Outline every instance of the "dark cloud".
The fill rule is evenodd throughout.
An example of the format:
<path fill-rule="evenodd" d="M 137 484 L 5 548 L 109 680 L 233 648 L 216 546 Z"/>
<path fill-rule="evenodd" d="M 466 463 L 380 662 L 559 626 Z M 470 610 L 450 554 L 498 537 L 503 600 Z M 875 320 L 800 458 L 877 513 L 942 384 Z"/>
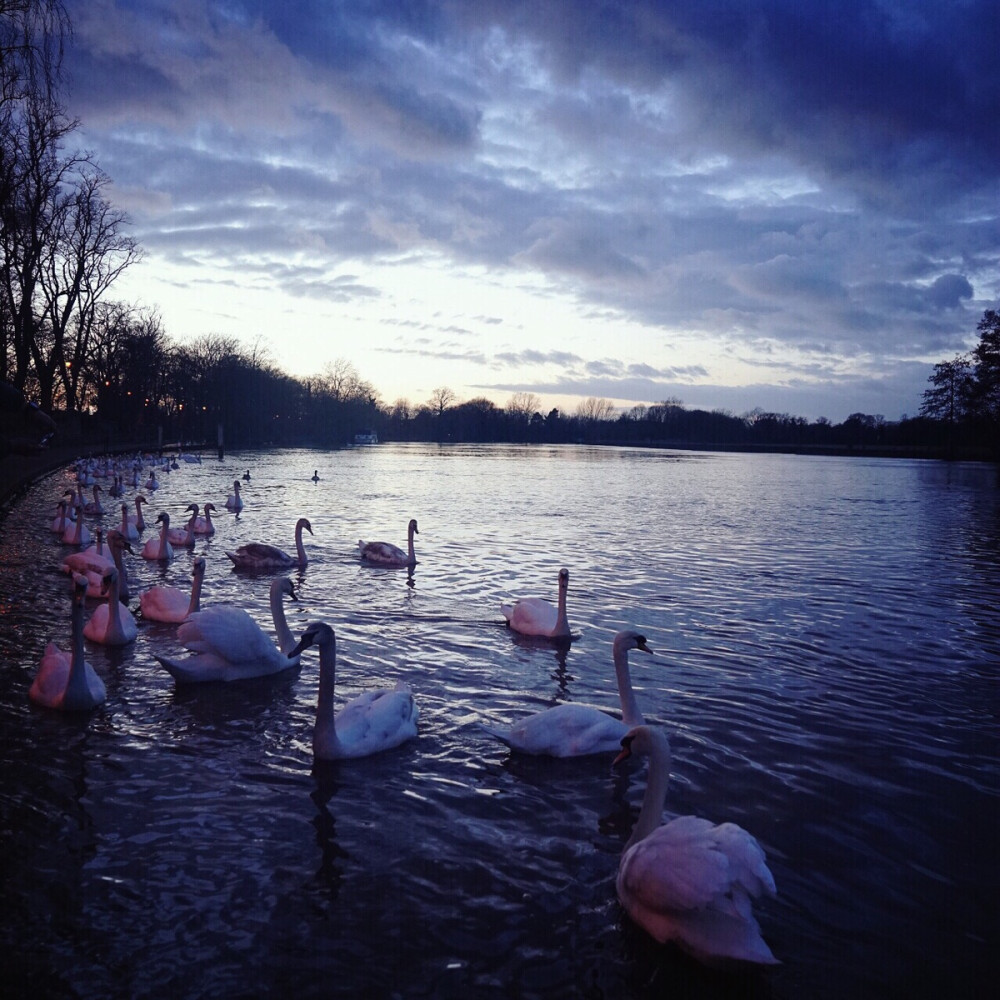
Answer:
<path fill-rule="evenodd" d="M 136 234 L 154 260 L 233 275 L 299 299 L 365 303 L 390 299 L 359 267 L 428 261 L 454 273 L 521 277 L 539 301 L 571 301 L 592 324 L 624 318 L 643 334 L 607 347 L 614 359 L 583 360 L 559 341 L 516 343 L 524 324 L 487 305 L 446 303 L 447 316 L 395 321 L 433 334 L 442 357 L 538 368 L 540 381 L 512 391 L 563 392 L 545 386 L 572 385 L 588 396 L 615 384 L 638 400 L 689 393 L 714 377 L 707 362 L 673 363 L 670 342 L 696 339 L 745 363 L 799 368 L 801 386 L 777 378 L 749 388 L 801 402 L 814 385 L 818 398 L 868 399 L 880 384 L 890 398 L 905 384 L 914 410 L 933 356 L 965 349 L 980 313 L 1000 296 L 1000 60 L 1000 18 L 987 0 L 829 3 L 816 0 L 630 0 L 621 3 L 557 0 L 369 0 L 331 4 L 318 0 L 150 0 L 120 5 L 110 0 L 68 0 L 76 31 L 67 55 L 72 111 L 135 220 Z M 445 346 L 456 336 L 471 342 L 503 327 L 506 344 L 463 353 Z M 859 358 L 866 367 L 845 390 L 838 379 Z M 547 381 L 551 364 L 566 367 L 566 383 Z"/>

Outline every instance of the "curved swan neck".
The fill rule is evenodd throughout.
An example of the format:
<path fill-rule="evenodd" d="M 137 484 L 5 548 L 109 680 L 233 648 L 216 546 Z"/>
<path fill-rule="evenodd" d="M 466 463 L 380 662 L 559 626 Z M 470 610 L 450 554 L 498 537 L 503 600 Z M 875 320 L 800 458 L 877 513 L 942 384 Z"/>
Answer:
<path fill-rule="evenodd" d="M 318 698 L 313 741 L 314 756 L 336 756 L 341 744 L 336 731 L 334 705 L 336 647 L 335 635 L 331 634 L 328 640 L 321 643 L 319 647 L 320 673 Z"/>
<path fill-rule="evenodd" d="M 204 575 L 204 568 L 195 571 L 193 582 L 191 597 L 187 615 L 190 615 L 200 611 L 200 599 Z"/>
<path fill-rule="evenodd" d="M 129 600 L 130 595 L 130 591 L 128 578 L 123 559 L 123 550 L 121 544 L 117 544 L 111 546 L 112 558 L 118 572 L 118 585 L 119 599 Z"/>
<path fill-rule="evenodd" d="M 559 583 L 557 603 L 557 618 L 554 633 L 557 635 L 568 635 L 570 631 L 568 623 L 567 606 L 567 601 L 568 581 L 560 579 Z"/>
<path fill-rule="evenodd" d="M 270 607 L 279 649 L 285 655 L 296 646 L 296 641 L 288 626 L 285 614 L 283 600 L 283 593 L 279 587 L 273 586 L 270 592 Z"/>
<path fill-rule="evenodd" d="M 82 594 L 74 593 L 71 618 L 72 626 L 72 652 L 69 672 L 63 700 L 64 705 L 71 707 L 76 703 L 82 703 L 88 696 L 85 659 L 83 624 L 84 612 Z"/>
<path fill-rule="evenodd" d="M 106 639 L 121 641 L 124 637 L 124 629 L 121 614 L 119 579 L 117 572 L 113 577 L 109 586 L 107 601 L 108 605 L 108 623 L 105 635 Z"/>
<path fill-rule="evenodd" d="M 616 642 L 613 648 L 613 657 L 624 723 L 630 727 L 643 725 L 645 720 L 638 706 L 631 680 L 628 656 L 628 649 Z"/>
<path fill-rule="evenodd" d="M 625 849 L 644 839 L 660 826 L 668 788 L 671 758 L 669 746 L 665 738 L 649 734 L 649 758 L 647 786 L 638 818 Z"/>
<path fill-rule="evenodd" d="M 301 521 L 297 523 L 295 533 L 295 540 L 299 566 L 306 567 L 308 559 L 304 548 L 303 539 L 303 533 L 304 525 Z"/>

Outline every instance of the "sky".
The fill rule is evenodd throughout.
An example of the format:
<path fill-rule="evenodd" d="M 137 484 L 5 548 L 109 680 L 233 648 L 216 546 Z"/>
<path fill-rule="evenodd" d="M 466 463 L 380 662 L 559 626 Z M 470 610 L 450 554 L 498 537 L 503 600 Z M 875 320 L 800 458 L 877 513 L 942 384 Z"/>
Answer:
<path fill-rule="evenodd" d="M 894 420 L 917 413 L 934 365 L 974 346 L 978 319 L 1000 299 L 1000 19 L 991 0 L 133 0 L 66 0 L 75 33 L 66 53 L 67 111 L 82 122 L 76 137 L 110 177 L 109 199 L 128 214 L 145 256 L 114 288 L 114 297 L 158 311 L 170 338 L 180 343 L 219 333 L 265 349 L 282 371 L 304 378 L 346 359 L 389 405 L 402 397 L 419 406 L 442 386 L 462 400 L 485 396 L 500 406 L 520 391 L 569 414 L 584 397 L 603 397 L 623 409 L 670 399 L 694 408 L 742 413 L 757 409 L 837 422 L 858 411 Z"/>

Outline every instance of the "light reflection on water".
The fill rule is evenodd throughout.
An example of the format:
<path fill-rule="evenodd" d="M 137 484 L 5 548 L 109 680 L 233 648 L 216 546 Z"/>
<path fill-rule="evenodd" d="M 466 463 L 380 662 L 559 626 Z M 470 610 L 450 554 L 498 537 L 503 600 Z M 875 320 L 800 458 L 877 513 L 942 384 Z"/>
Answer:
<path fill-rule="evenodd" d="M 141 622 L 138 642 L 121 652 L 88 645 L 88 657 L 107 682 L 109 702 L 88 719 L 68 719 L 30 707 L 25 694 L 46 641 L 68 639 L 68 598 L 59 542 L 44 527 L 70 476 L 62 472 L 34 486 L 0 526 L 1 771 L 5 953 L 19 955 L 15 985 L 51 996 L 239 996 L 276 988 L 306 996 L 663 996 L 971 996 L 998 968 L 987 943 L 995 932 L 1000 509 L 995 471 L 985 466 L 577 448 L 445 447 L 410 445 L 327 452 L 244 453 L 171 472 L 148 506 L 178 521 L 188 502 L 221 502 L 248 466 L 243 514 L 217 513 L 218 535 L 195 548 L 209 561 L 203 602 L 236 601 L 267 624 L 269 578 L 235 574 L 224 551 L 260 539 L 291 549 L 296 518 L 310 518 L 309 567 L 291 574 L 300 600 L 286 605 L 293 632 L 319 617 L 338 629 L 338 696 L 405 679 L 422 706 L 419 739 L 371 760 L 313 766 L 310 734 L 319 677 L 314 653 L 289 675 L 233 686 L 177 690 L 151 654 L 178 651 L 173 627 Z M 609 759 L 554 761 L 513 757 L 480 729 L 565 700 L 615 705 L 610 638 L 625 625 L 645 631 L 656 657 L 632 656 L 634 685 L 648 720 L 668 729 L 675 757 L 667 811 L 740 822 L 767 849 L 780 896 L 758 910 L 765 936 L 784 965 L 758 977 L 710 973 L 651 943 L 623 920 L 613 894 L 616 863 L 645 787 L 641 769 L 612 774 Z M 570 567 L 569 621 L 579 637 L 568 651 L 516 640 L 501 622 L 500 601 L 527 594 L 554 598 L 559 566 Z M 358 538 L 404 542 L 408 518 L 420 520 L 414 574 L 359 566 Z M 190 552 L 165 567 L 130 558 L 133 595 L 156 582 L 190 586 Z"/>

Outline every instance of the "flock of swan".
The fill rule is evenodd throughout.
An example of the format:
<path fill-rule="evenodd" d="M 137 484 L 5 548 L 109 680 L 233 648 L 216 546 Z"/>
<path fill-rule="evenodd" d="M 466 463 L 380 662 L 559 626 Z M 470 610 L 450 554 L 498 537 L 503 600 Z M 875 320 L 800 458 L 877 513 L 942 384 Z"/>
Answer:
<path fill-rule="evenodd" d="M 653 655 L 644 635 L 626 628 L 613 638 L 612 657 L 618 686 L 621 719 L 600 707 L 567 702 L 523 718 L 507 729 L 482 727 L 514 752 L 563 758 L 613 752 L 616 765 L 634 755 L 648 758 L 648 779 L 638 820 L 620 860 L 616 889 L 626 913 L 659 942 L 672 941 L 703 962 L 777 963 L 751 910 L 752 899 L 776 893 L 763 851 L 753 836 L 732 822 L 718 825 L 697 816 L 684 816 L 662 825 L 671 762 L 669 742 L 661 732 L 646 724 L 632 686 L 628 654 L 632 649 Z M 296 640 L 285 618 L 284 600 L 295 595 L 291 578 L 274 576 L 268 589 L 274 637 L 270 637 L 244 609 L 226 604 L 200 607 L 206 560 L 200 555 L 192 560 L 192 589 L 152 586 L 138 596 L 142 619 L 173 624 L 188 656 L 153 655 L 178 684 L 232 682 L 274 674 L 297 667 L 310 646 L 318 650 L 320 678 L 313 737 L 314 756 L 322 761 L 364 757 L 399 746 L 417 735 L 419 707 L 406 684 L 366 692 L 335 709 L 336 635 L 329 623 L 313 621 Z M 61 567 L 71 578 L 71 644 L 68 652 L 49 642 L 28 693 L 37 705 L 69 712 L 90 711 L 108 698 L 104 682 L 87 659 L 85 641 L 121 647 L 138 636 L 124 556 L 147 528 L 141 507 L 149 502 L 141 493 L 134 497 L 135 514 L 121 501 L 121 524 L 106 535 L 97 527 L 94 540 L 83 518 L 105 514 L 95 476 L 115 476 L 111 494 L 120 499 L 128 473 L 109 461 L 103 470 L 91 464 L 77 465 L 78 487 L 61 498 L 51 530 L 76 550 L 65 555 Z M 568 569 L 559 570 L 557 605 L 540 598 L 526 598 L 500 606 L 510 630 L 560 643 L 573 641 L 567 615 Z M 157 533 L 142 546 L 141 558 L 162 562 L 174 559 L 174 548 L 193 548 L 196 538 L 214 535 L 213 503 L 188 505 L 190 516 L 183 528 L 171 528 L 167 511 L 156 516 Z M 225 553 L 237 569 L 278 573 L 308 565 L 302 532 L 313 530 L 304 516 L 295 525 L 295 556 L 267 543 L 250 543 Z M 416 519 L 409 521 L 407 550 L 386 542 L 358 542 L 358 559 L 373 567 L 404 568 L 415 566 Z M 144 482 L 139 475 L 140 463 L 133 460 L 131 478 L 134 488 L 158 489 L 157 473 L 178 465 L 154 466 Z M 238 479 L 224 506 L 237 515 L 245 508 Z M 85 622 L 87 598 L 102 601 Z M 88 505 L 83 498 L 83 485 L 93 485 L 94 500 Z"/>

